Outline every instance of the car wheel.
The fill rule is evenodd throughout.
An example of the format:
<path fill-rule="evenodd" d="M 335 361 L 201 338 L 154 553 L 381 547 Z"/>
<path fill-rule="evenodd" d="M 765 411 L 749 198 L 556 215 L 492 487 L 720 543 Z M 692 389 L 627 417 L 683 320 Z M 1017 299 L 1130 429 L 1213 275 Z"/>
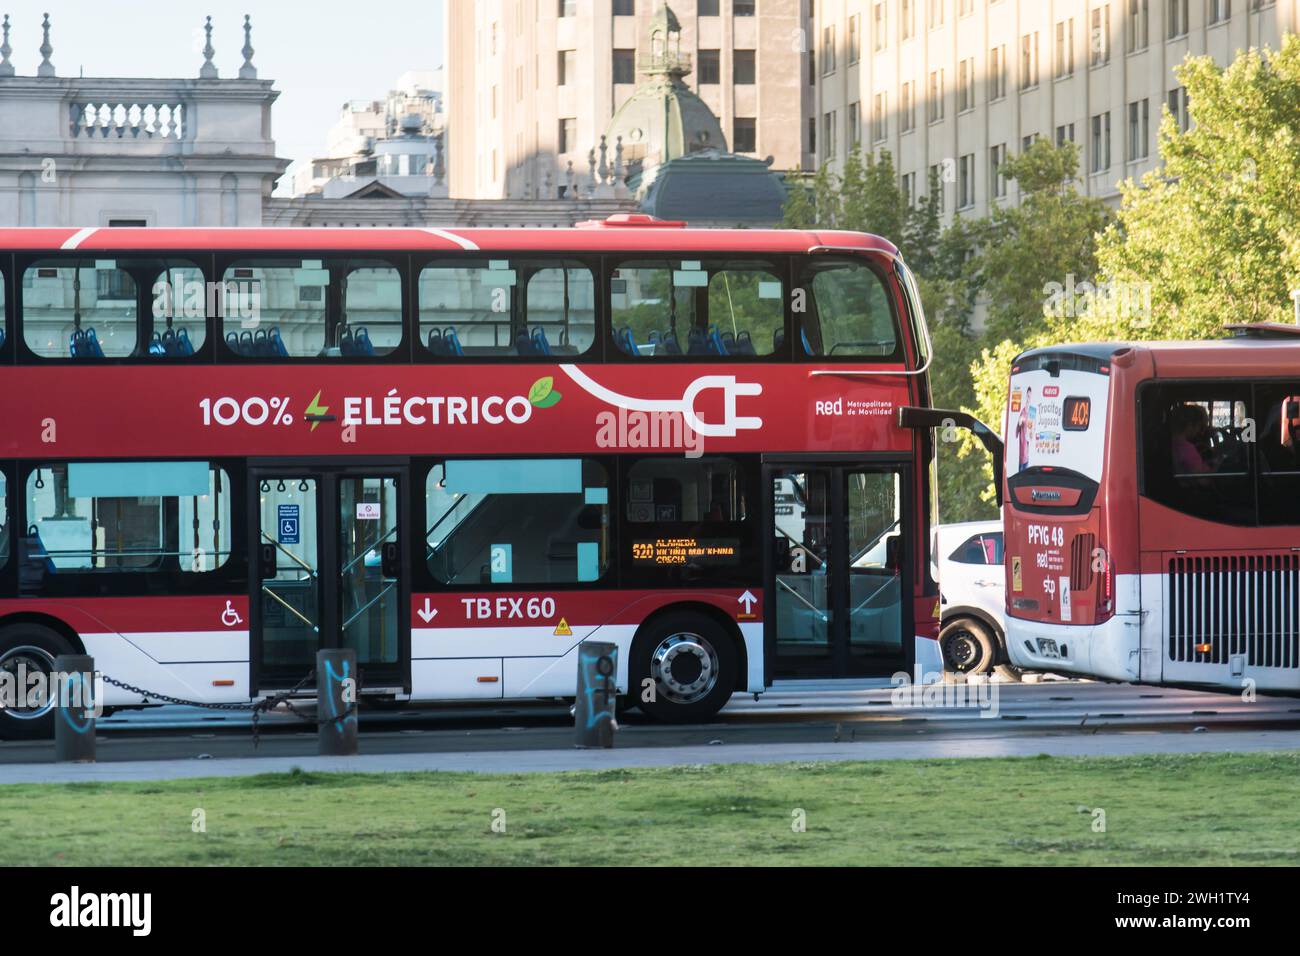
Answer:
<path fill-rule="evenodd" d="M 961 674 L 980 674 L 992 670 L 996 659 L 996 642 L 986 625 L 972 618 L 963 617 L 953 620 L 942 628 L 938 639 L 946 671 Z"/>

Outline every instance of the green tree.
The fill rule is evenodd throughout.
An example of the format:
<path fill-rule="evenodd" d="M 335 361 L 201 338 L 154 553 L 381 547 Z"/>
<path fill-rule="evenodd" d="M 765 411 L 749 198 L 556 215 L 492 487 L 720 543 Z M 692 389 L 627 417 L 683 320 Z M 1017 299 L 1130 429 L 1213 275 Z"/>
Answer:
<path fill-rule="evenodd" d="M 1121 209 L 1099 238 L 1096 255 L 1098 277 L 1089 293 L 1047 301 L 1040 325 L 990 344 L 972 369 L 978 413 L 1001 416 L 1012 359 L 1024 348 L 1071 342 L 1206 338 L 1222 335 L 1225 323 L 1291 320 L 1290 291 L 1300 285 L 1300 196 L 1293 185 L 1300 158 L 1300 38 L 1288 34 L 1279 50 L 1247 50 L 1224 69 L 1207 57 L 1190 57 L 1174 71 L 1187 94 L 1192 127 L 1183 132 L 1166 109 L 1159 129 L 1160 166 L 1136 182 L 1121 183 Z"/>

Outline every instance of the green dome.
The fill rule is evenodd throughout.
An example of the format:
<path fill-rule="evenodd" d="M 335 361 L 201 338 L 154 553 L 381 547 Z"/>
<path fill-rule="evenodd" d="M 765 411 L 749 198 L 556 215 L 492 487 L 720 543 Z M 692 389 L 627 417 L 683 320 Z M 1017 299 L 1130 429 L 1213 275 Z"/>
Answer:
<path fill-rule="evenodd" d="M 606 130 L 607 142 L 613 145 L 621 135 L 624 149 L 624 162 L 636 169 L 646 163 L 662 163 L 704 149 L 727 150 L 726 139 L 718 119 L 700 98 L 674 75 L 663 73 L 649 77 L 616 112 Z"/>

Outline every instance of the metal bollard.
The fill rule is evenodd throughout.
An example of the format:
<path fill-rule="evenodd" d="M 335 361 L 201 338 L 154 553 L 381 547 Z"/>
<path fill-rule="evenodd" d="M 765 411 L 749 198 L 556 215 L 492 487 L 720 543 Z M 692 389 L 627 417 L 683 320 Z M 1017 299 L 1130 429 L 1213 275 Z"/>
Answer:
<path fill-rule="evenodd" d="M 579 648 L 578 685 L 575 706 L 575 746 L 582 748 L 612 748 L 617 725 L 615 720 L 617 657 L 617 645 L 609 642 L 595 641 L 583 641 Z"/>
<path fill-rule="evenodd" d="M 56 674 L 69 675 L 66 680 L 52 681 L 48 692 L 54 696 L 55 758 L 57 762 L 94 762 L 96 758 L 95 719 L 96 708 L 93 657 L 84 655 L 59 655 L 55 661 L 54 670 Z"/>
<path fill-rule="evenodd" d="M 356 755 L 358 751 L 358 682 L 356 678 L 356 653 L 354 649 L 336 648 L 318 651 L 316 662 L 317 684 L 317 710 L 319 751 L 321 755 Z"/>

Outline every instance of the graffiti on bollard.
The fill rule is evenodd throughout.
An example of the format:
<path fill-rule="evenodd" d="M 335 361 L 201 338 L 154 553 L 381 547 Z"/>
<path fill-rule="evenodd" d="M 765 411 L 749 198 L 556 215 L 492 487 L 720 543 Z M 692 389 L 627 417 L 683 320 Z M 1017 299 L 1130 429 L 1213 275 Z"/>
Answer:
<path fill-rule="evenodd" d="M 615 709 L 617 697 L 617 645 L 609 642 L 585 641 L 579 646 L 578 691 L 574 709 L 576 742 L 577 747 L 608 748 L 613 746 L 614 732 L 617 728 Z"/>

